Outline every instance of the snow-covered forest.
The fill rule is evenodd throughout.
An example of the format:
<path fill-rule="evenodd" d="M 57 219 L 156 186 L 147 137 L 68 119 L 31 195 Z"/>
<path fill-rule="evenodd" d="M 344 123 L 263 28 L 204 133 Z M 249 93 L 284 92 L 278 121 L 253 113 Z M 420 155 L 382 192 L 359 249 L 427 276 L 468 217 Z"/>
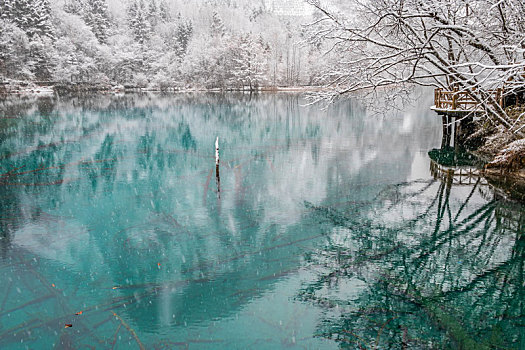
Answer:
<path fill-rule="evenodd" d="M 311 22 L 312 7 L 301 0 L 288 1 L 288 8 L 276 1 L 218 0 L 0 0 L 0 77 L 25 81 L 49 81 L 67 83 L 127 84 L 132 86 L 160 88 L 229 88 L 315 85 L 319 83 L 326 61 L 322 57 L 323 49 L 318 45 L 306 44 L 304 24 Z"/>

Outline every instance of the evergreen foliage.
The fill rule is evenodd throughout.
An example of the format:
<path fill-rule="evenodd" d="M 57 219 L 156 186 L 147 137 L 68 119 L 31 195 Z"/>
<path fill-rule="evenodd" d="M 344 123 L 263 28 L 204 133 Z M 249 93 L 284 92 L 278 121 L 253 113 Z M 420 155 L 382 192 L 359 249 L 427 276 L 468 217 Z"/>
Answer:
<path fill-rule="evenodd" d="M 47 37 L 53 40 L 54 36 L 53 26 L 51 20 L 51 14 L 49 2 L 48 0 L 2 0 L 0 3 L 0 8 L 1 18 L 11 22 L 21 29 L 31 38 L 35 36 Z"/>
<path fill-rule="evenodd" d="M 177 26 L 176 37 L 178 45 L 178 50 L 177 52 L 179 56 L 183 56 L 187 51 L 188 45 L 193 33 L 193 25 L 191 21 L 185 21 L 181 19 Z"/>
<path fill-rule="evenodd" d="M 156 26 L 159 20 L 159 9 L 157 5 L 156 0 L 149 0 L 148 11 L 148 19 L 150 24 L 152 28 Z"/>
<path fill-rule="evenodd" d="M 111 25 L 111 21 L 108 10 L 106 0 L 71 0 L 64 5 L 64 11 L 81 16 L 89 27 L 100 43 L 107 43 L 108 31 Z"/>
<path fill-rule="evenodd" d="M 128 8 L 128 23 L 131 30 L 133 34 L 135 41 L 142 45 L 146 43 L 150 36 L 151 32 L 151 24 L 149 20 L 149 12 L 144 0 L 133 0 Z"/>
<path fill-rule="evenodd" d="M 162 21 L 164 22 L 168 22 L 171 18 L 171 17 L 169 14 L 169 8 L 166 2 L 166 0 L 161 0 L 159 6 L 159 15 Z"/>
<path fill-rule="evenodd" d="M 107 33 L 110 26 L 110 21 L 106 1 L 104 0 L 91 0 L 87 2 L 87 6 L 84 12 L 84 19 L 87 25 L 90 27 L 97 38 L 101 43 L 105 43 L 107 40 Z"/>
<path fill-rule="evenodd" d="M 212 16 L 211 26 L 211 34 L 216 37 L 223 37 L 226 33 L 226 29 L 223 21 L 217 12 L 214 12 Z"/>

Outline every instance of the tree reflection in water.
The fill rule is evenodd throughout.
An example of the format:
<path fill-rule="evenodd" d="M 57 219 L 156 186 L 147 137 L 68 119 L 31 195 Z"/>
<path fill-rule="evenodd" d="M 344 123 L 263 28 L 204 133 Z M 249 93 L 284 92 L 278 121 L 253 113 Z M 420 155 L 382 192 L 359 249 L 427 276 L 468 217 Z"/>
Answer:
<path fill-rule="evenodd" d="M 62 348 L 143 346 L 151 349 L 201 344 L 224 348 L 291 347 L 324 348 L 336 345 L 358 347 L 426 348 L 460 344 L 521 345 L 522 241 L 523 221 L 517 219 L 524 208 L 494 197 L 484 181 L 467 187 L 435 180 L 403 181 L 428 176 L 426 153 L 439 142 L 439 122 L 423 103 L 404 118 L 372 119 L 349 100 L 322 112 L 314 108 L 301 108 L 297 95 L 219 95 L 97 96 L 59 100 L 18 100 L 0 105 L 0 195 L 0 227 L 2 254 L 0 273 L 0 347 L 25 346 L 44 349 L 50 343 Z M 221 140 L 220 203 L 215 179 L 214 140 Z"/>
<path fill-rule="evenodd" d="M 525 348 L 524 313 L 525 291 L 525 219 L 522 205 L 495 197 L 489 187 L 480 185 L 480 180 L 473 186 L 456 186 L 449 182 L 433 180 L 409 182 L 390 187 L 380 193 L 376 201 L 364 206 L 310 206 L 313 216 L 333 224 L 332 238 L 324 248 L 308 256 L 311 267 L 319 275 L 315 282 L 305 284 L 298 294 L 299 299 L 315 303 L 325 308 L 325 316 L 318 328 L 319 336 L 337 340 L 344 347 L 375 348 L 438 348 L 449 347 L 469 349 L 492 348 Z"/>

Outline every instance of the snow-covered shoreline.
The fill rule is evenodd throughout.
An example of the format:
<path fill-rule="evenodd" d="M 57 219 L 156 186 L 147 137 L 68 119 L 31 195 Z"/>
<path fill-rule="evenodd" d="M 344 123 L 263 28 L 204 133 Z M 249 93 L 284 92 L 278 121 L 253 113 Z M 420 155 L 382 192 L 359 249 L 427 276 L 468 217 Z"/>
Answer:
<path fill-rule="evenodd" d="M 203 87 L 163 87 L 122 85 L 118 84 L 78 83 L 65 84 L 63 83 L 52 83 L 46 82 L 43 86 L 36 82 L 6 81 L 8 82 L 0 82 L 0 97 L 3 95 L 31 95 L 33 94 L 46 95 L 78 93 L 114 93 L 137 92 L 176 93 L 209 92 L 243 92 L 247 93 L 268 92 L 317 92 L 323 90 L 323 87 L 317 86 L 264 86 L 255 88 L 245 87 L 207 88 Z"/>

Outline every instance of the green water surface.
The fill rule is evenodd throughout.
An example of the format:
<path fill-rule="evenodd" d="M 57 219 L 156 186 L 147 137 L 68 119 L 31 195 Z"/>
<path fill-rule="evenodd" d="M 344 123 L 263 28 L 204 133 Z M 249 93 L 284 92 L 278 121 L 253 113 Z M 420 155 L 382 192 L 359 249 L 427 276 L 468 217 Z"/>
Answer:
<path fill-rule="evenodd" d="M 482 178 L 447 181 L 431 173 L 428 152 L 441 144 L 441 119 L 427 108 L 433 103 L 424 97 L 399 112 L 373 116 L 351 100 L 325 108 L 305 105 L 301 96 L 284 94 L 252 95 L 195 94 L 191 95 L 137 95 L 64 98 L 11 98 L 0 102 L 0 349 L 202 349 L 355 348 L 378 349 L 504 348 L 525 349 L 525 207 L 497 195 Z M 216 168 L 214 143 L 219 136 L 220 162 Z"/>

